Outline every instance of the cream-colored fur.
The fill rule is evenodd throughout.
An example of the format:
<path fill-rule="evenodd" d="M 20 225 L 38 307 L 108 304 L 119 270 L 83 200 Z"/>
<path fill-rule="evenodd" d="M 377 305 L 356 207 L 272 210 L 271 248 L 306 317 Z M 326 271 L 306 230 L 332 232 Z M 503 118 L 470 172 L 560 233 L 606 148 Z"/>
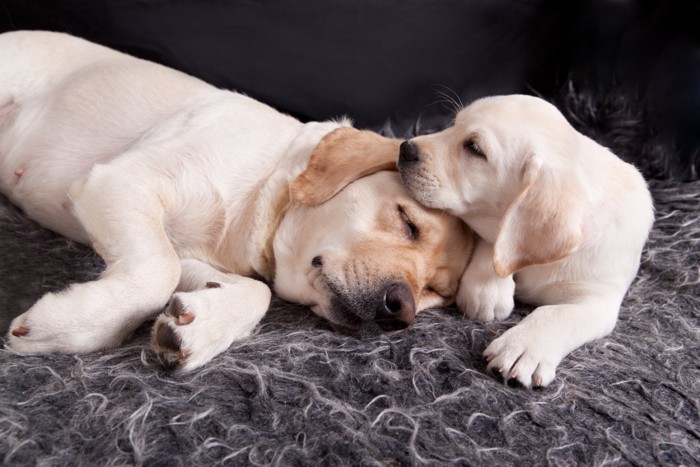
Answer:
<path fill-rule="evenodd" d="M 399 167 L 405 186 L 418 201 L 429 207 L 443 209 L 463 219 L 480 237 L 473 258 L 462 279 L 457 302 L 469 317 L 482 320 L 504 319 L 513 310 L 513 294 L 523 302 L 540 306 L 518 324 L 491 343 L 485 351 L 490 367 L 500 371 L 506 379 L 514 378 L 527 387 L 548 385 L 554 378 L 556 366 L 568 353 L 587 342 L 609 334 L 615 325 L 621 302 L 638 269 L 641 252 L 653 222 L 652 200 L 645 182 L 638 171 L 595 142 L 574 130 L 555 107 L 538 98 L 515 95 L 483 98 L 459 112 L 452 127 L 435 134 L 414 138 L 402 146 Z"/>
<path fill-rule="evenodd" d="M 458 220 L 421 207 L 405 192 L 396 173 L 382 172 L 357 180 L 321 206 L 307 207 L 289 199 L 292 182 L 299 192 L 334 176 L 305 169 L 311 160 L 332 159 L 334 152 L 397 151 L 400 142 L 350 128 L 347 122 L 302 123 L 246 96 L 217 89 L 182 73 L 63 34 L 44 32 L 13 32 L 0 35 L 0 190 L 34 219 L 54 231 L 94 247 L 108 267 L 97 281 L 73 285 L 62 292 L 47 294 L 12 322 L 6 344 L 19 353 L 86 352 L 117 345 L 169 301 L 170 305 L 153 326 L 153 345 L 166 366 L 188 369 L 200 366 L 238 339 L 249 334 L 267 310 L 271 295 L 269 282 L 283 298 L 311 306 L 315 312 L 342 327 L 354 328 L 387 312 L 391 320 L 409 323 L 420 309 L 451 303 L 471 250 L 470 239 Z M 420 242 L 413 229 L 421 228 Z M 391 251 L 390 257 L 376 254 Z"/>

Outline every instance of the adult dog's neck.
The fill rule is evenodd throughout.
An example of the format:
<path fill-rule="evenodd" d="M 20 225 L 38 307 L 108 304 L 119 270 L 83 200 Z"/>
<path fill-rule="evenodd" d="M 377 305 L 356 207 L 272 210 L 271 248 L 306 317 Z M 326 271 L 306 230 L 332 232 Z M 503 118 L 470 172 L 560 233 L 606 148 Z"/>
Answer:
<path fill-rule="evenodd" d="M 344 121 L 339 122 L 330 121 L 306 123 L 281 156 L 276 166 L 269 177 L 262 181 L 250 207 L 252 211 L 251 219 L 245 248 L 247 260 L 257 274 L 268 281 L 273 281 L 275 272 L 275 260 L 273 248 L 273 242 L 275 234 L 291 202 L 289 191 L 290 184 L 306 167 L 312 152 L 324 136 L 338 127 L 350 125 Z"/>

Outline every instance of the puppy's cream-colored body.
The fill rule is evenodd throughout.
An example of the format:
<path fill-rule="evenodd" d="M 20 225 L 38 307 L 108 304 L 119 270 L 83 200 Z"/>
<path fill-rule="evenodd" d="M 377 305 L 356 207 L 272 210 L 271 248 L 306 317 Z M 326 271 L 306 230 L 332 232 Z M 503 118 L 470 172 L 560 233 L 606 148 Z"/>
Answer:
<path fill-rule="evenodd" d="M 97 281 L 74 285 L 62 292 L 48 294 L 12 322 L 6 343 L 21 353 L 85 352 L 116 345 L 169 300 L 171 304 L 154 325 L 154 345 L 166 365 L 190 369 L 202 364 L 251 331 L 270 306 L 269 281 L 283 298 L 312 306 L 314 311 L 340 326 L 353 329 L 373 319 L 409 324 L 417 310 L 450 303 L 472 247 L 458 221 L 423 208 L 408 196 L 395 173 L 383 172 L 360 179 L 322 206 L 308 207 L 290 200 L 290 190 L 301 192 L 312 183 L 324 184 L 325 174 L 314 172 L 314 160 L 332 159 L 335 152 L 354 151 L 354 165 L 370 174 L 394 164 L 374 165 L 374 153 L 396 152 L 400 142 L 350 128 L 344 121 L 304 124 L 248 97 L 217 89 L 187 75 L 63 34 L 44 32 L 14 32 L 0 35 L 0 190 L 32 218 L 59 233 L 93 246 L 108 266 Z M 417 225 L 426 233 L 418 242 L 412 231 Z M 376 251 L 393 251 L 390 257 L 376 258 Z"/>
<path fill-rule="evenodd" d="M 541 306 L 489 345 L 485 352 L 490 368 L 498 369 L 506 379 L 515 378 L 526 386 L 548 384 L 554 379 L 556 366 L 571 351 L 589 341 L 609 334 L 615 325 L 621 302 L 638 270 L 641 252 L 653 222 L 652 200 L 646 184 L 639 172 L 606 149 L 573 129 L 557 109 L 543 100 L 528 96 L 514 95 L 481 99 L 459 112 L 453 126 L 439 133 L 415 138 L 402 145 L 399 167 L 405 186 L 416 199 L 426 206 L 442 209 L 462 218 L 480 237 L 473 258 L 462 279 L 457 299 L 458 305 L 472 318 L 483 320 L 503 319 L 513 310 L 513 293 L 524 302 Z"/>

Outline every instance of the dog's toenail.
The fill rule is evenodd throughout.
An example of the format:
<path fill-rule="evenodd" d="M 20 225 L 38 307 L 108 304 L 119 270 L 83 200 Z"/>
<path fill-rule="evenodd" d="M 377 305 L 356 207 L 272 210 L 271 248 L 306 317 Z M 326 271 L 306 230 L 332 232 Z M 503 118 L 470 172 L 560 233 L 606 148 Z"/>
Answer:
<path fill-rule="evenodd" d="M 221 284 L 217 282 L 215 282 L 211 281 L 213 282 L 208 282 L 205 284 L 206 288 L 220 288 L 221 286 Z"/>
<path fill-rule="evenodd" d="M 23 326 L 20 326 L 12 330 L 12 335 L 16 337 L 20 337 L 25 336 L 29 333 L 29 329 Z"/>
<path fill-rule="evenodd" d="M 177 316 L 177 324 L 180 325 L 186 325 L 191 323 L 195 318 L 193 314 L 188 312 L 184 312 Z"/>

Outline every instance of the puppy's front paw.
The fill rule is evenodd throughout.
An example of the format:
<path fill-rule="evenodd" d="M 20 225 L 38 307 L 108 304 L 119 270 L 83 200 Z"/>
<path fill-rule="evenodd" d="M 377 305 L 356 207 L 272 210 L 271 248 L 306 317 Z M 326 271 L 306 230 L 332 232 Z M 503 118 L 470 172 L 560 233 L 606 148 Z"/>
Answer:
<path fill-rule="evenodd" d="M 484 351 L 484 355 L 489 363 L 487 367 L 487 371 L 498 371 L 505 381 L 515 379 L 526 387 L 543 387 L 548 385 L 554 380 L 557 366 L 564 356 L 557 345 L 555 336 L 544 336 L 532 329 L 528 322 L 523 322 L 508 330 L 492 342 Z"/>
<path fill-rule="evenodd" d="M 470 319 L 482 321 L 489 321 L 505 319 L 509 316 L 514 307 L 514 300 L 515 284 L 512 277 L 502 278 L 495 278 L 489 281 L 481 281 L 470 278 L 465 274 L 458 291 L 456 301 L 458 306 Z"/>
<path fill-rule="evenodd" d="M 229 347 L 233 341 L 243 338 L 249 335 L 259 321 L 269 305 L 270 295 L 269 289 L 259 282 L 256 290 L 241 288 L 241 284 L 230 284 L 208 283 L 207 288 L 192 292 L 174 294 L 166 311 L 157 318 L 152 331 L 152 344 L 159 360 L 165 369 L 189 371 L 201 366 Z M 239 300 L 241 291 L 249 293 L 244 301 Z"/>

